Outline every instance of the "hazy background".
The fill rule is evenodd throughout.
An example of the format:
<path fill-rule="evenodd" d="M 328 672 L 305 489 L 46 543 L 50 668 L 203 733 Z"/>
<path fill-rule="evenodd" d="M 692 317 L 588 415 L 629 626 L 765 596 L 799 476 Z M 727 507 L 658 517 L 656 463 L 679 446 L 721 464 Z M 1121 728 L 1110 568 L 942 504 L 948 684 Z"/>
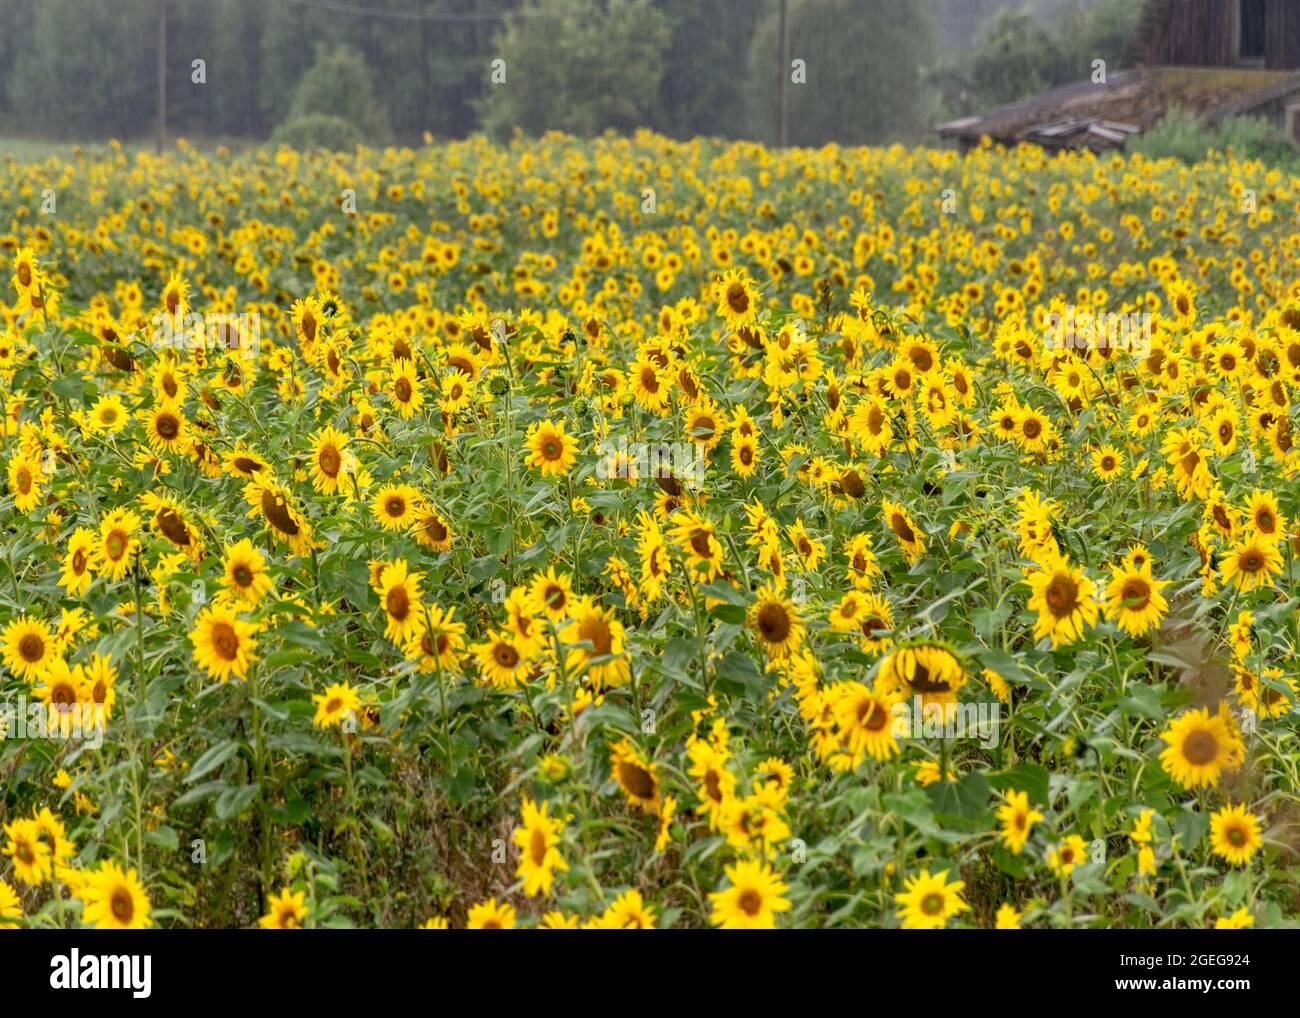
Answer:
<path fill-rule="evenodd" d="M 580 134 L 649 127 L 679 138 L 700 135 L 775 141 L 780 65 L 777 0 L 166 0 L 168 135 L 202 141 L 284 141 L 345 147 L 355 142 L 418 142 L 427 130 L 436 138 L 560 129 Z M 930 141 L 934 123 L 1086 76 L 1095 57 L 1121 67 L 1142 8 L 1136 0 L 789 0 L 789 57 L 806 61 L 806 84 L 788 84 L 790 144 Z M 76 140 L 151 140 L 155 129 L 160 0 L 0 0 L 0 136 Z M 492 60 L 504 59 L 505 84 L 492 84 Z M 204 60 L 205 84 L 193 82 L 195 59 Z"/>

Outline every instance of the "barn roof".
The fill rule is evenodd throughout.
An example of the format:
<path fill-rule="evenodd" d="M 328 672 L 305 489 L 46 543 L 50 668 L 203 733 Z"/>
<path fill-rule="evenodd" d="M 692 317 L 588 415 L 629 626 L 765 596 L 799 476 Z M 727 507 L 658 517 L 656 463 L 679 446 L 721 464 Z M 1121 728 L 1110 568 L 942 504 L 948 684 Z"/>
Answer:
<path fill-rule="evenodd" d="M 973 142 L 986 135 L 999 142 L 1033 141 L 1050 148 L 1083 147 L 1102 149 L 1122 146 L 1129 135 L 1144 132 L 1173 107 L 1182 108 L 1210 122 L 1255 109 L 1300 90 L 1300 72 L 1211 67 L 1153 67 L 1112 74 L 1105 85 L 1087 81 L 1063 86 L 1026 100 L 1000 107 L 983 115 L 963 118 L 938 125 L 938 134 Z"/>

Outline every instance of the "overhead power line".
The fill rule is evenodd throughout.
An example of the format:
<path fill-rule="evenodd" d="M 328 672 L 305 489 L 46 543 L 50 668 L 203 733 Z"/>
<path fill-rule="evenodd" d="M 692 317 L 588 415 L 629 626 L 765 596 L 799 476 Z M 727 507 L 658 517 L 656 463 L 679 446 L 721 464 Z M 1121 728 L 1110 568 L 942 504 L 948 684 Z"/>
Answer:
<path fill-rule="evenodd" d="M 331 0 L 289 0 L 289 2 L 311 8 L 345 14 L 413 20 L 422 20 L 448 22 L 469 22 L 499 20 L 511 17 L 560 17 L 591 13 L 591 7 L 558 9 L 523 8 L 516 10 L 462 13 L 406 10 L 370 7 Z"/>

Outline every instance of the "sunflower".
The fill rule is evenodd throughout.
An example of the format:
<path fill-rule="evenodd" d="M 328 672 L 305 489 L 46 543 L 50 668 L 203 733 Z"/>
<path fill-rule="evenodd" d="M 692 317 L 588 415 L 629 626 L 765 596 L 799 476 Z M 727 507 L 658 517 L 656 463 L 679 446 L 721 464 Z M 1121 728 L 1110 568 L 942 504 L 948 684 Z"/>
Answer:
<path fill-rule="evenodd" d="M 919 875 L 905 879 L 905 890 L 896 895 L 896 902 L 902 906 L 895 914 L 903 919 L 902 927 L 906 929 L 942 929 L 949 919 L 970 908 L 960 895 L 965 886 L 963 881 L 947 882 L 948 870 L 942 870 L 932 876 L 928 869 L 922 869 Z"/>
<path fill-rule="evenodd" d="M 1276 496 L 1273 492 L 1256 489 L 1251 494 L 1246 510 L 1246 514 L 1252 522 L 1258 536 L 1265 541 L 1280 542 L 1286 532 L 1287 518 L 1280 513 Z"/>
<path fill-rule="evenodd" d="M 504 606 L 507 616 L 507 627 L 517 645 L 528 655 L 534 654 L 542 647 L 546 636 L 543 625 L 538 620 L 538 613 L 533 596 L 529 589 L 522 585 L 513 589 L 506 599 Z M 547 574 L 557 584 L 568 579 L 566 574 Z M 568 586 L 562 587 L 566 602 L 569 595 Z"/>
<path fill-rule="evenodd" d="M 3 631 L 3 658 L 6 665 L 18 678 L 31 682 L 39 681 L 57 655 L 56 641 L 47 623 L 22 615 L 7 624 Z"/>
<path fill-rule="evenodd" d="M 417 510 L 413 526 L 412 535 L 417 543 L 433 551 L 441 552 L 450 550 L 453 544 L 455 533 L 446 519 L 437 509 L 426 505 Z"/>
<path fill-rule="evenodd" d="M 143 885 L 139 880 L 135 869 L 124 870 L 111 861 L 105 860 L 90 877 L 80 893 L 84 901 L 83 920 L 100 929 L 144 929 L 151 925 L 151 905 Z"/>
<path fill-rule="evenodd" d="M 654 929 L 657 920 L 654 908 L 645 903 L 640 892 L 636 890 L 628 890 L 616 898 L 609 908 L 592 920 L 589 927 L 599 929 Z"/>
<path fill-rule="evenodd" d="M 29 247 L 20 247 L 14 257 L 12 263 L 13 273 L 12 280 L 14 288 L 20 296 L 39 292 L 44 285 L 45 279 L 34 251 Z"/>
<path fill-rule="evenodd" d="M 14 877 L 21 883 L 31 886 L 43 884 L 53 873 L 53 861 L 50 847 L 41 837 L 42 831 L 40 825 L 33 819 L 19 818 L 4 826 L 3 831 L 8 841 L 0 852 L 11 859 Z"/>
<path fill-rule="evenodd" d="M 268 572 L 265 560 L 260 552 L 249 539 L 244 538 L 234 544 L 226 546 L 224 551 L 222 584 L 231 595 L 246 606 L 256 606 L 275 585 Z"/>
<path fill-rule="evenodd" d="M 491 897 L 484 902 L 474 906 L 468 912 L 467 929 L 511 929 L 515 927 L 516 919 L 516 910 L 507 903 L 497 904 L 495 897 Z"/>
<path fill-rule="evenodd" d="M 1241 866 L 1248 864 L 1262 843 L 1260 836 L 1261 825 L 1258 818 L 1241 804 L 1225 806 L 1211 816 L 1211 839 L 1213 852 L 1232 865 Z"/>
<path fill-rule="evenodd" d="M 642 350 L 633 363 L 625 380 L 625 384 L 637 404 L 649 412 L 663 416 L 672 390 L 666 373 L 657 362 Z"/>
<path fill-rule="evenodd" d="M 734 328 L 752 322 L 758 315 L 759 294 L 744 272 L 739 269 L 730 269 L 714 284 L 713 293 L 718 313 Z"/>
<path fill-rule="evenodd" d="M 317 705 L 312 724 L 323 729 L 339 727 L 347 720 L 355 722 L 361 707 L 361 700 L 356 690 L 346 682 L 327 686 L 323 694 L 312 694 L 312 701 Z"/>
<path fill-rule="evenodd" d="M 1237 413 L 1230 405 L 1220 404 L 1203 423 L 1203 427 L 1210 440 L 1212 449 L 1219 455 L 1229 455 L 1235 451 L 1238 441 L 1239 417 Z"/>
<path fill-rule="evenodd" d="M 0 929 L 17 929 L 18 927 L 16 923 L 5 922 L 5 920 L 22 918 L 23 913 L 18 895 L 14 888 L 4 880 L 0 880 Z"/>
<path fill-rule="evenodd" d="M 464 624 L 454 619 L 454 607 L 444 612 L 438 605 L 427 605 L 425 623 L 416 634 L 409 639 L 404 651 L 408 659 L 418 661 L 421 671 L 428 673 L 441 669 L 458 672 L 461 666 L 461 653 L 464 647 Z"/>
<path fill-rule="evenodd" d="M 19 512 L 29 513 L 42 503 L 44 496 L 42 484 L 42 469 L 40 460 L 20 454 L 10 459 L 7 469 L 9 488 L 14 498 L 14 503 Z"/>
<path fill-rule="evenodd" d="M 1112 445 L 1107 444 L 1102 446 L 1093 452 L 1091 459 L 1094 473 L 1100 480 L 1107 481 L 1118 475 L 1123 468 L 1124 462 L 1123 454 Z"/>
<path fill-rule="evenodd" d="M 615 616 L 614 609 L 601 609 L 590 597 L 582 597 L 573 604 L 570 624 L 561 631 L 560 638 L 563 643 L 573 647 L 567 655 L 566 668 L 570 676 L 582 675 L 588 684 L 597 690 L 625 685 L 630 680 L 630 665 L 624 651 L 624 628 Z M 580 646 L 574 644 L 590 644 L 590 649 Z"/>
<path fill-rule="evenodd" d="M 958 691 L 967 681 L 966 669 L 951 649 L 939 643 L 920 641 L 897 647 L 881 662 L 878 675 L 882 690 L 899 690 L 910 696 L 921 696 L 923 707 L 933 703 L 946 704 L 955 703 Z"/>
<path fill-rule="evenodd" d="M 1045 815 L 1030 807 L 1027 792 L 1011 790 L 1005 794 L 1005 803 L 997 807 L 996 816 L 1002 827 L 1000 836 L 1007 849 L 1013 854 L 1018 855 L 1023 849 L 1029 837 L 1034 824 L 1043 820 Z"/>
<path fill-rule="evenodd" d="M 416 373 L 413 361 L 406 359 L 399 359 L 392 364 L 389 381 L 388 393 L 401 418 L 406 421 L 424 409 L 424 394 L 423 387 Z"/>
<path fill-rule="evenodd" d="M 1052 556 L 1039 568 L 1029 573 L 1025 581 L 1032 588 L 1028 608 L 1038 613 L 1034 634 L 1035 640 L 1050 637 L 1054 648 L 1075 641 L 1081 637 L 1085 629 L 1095 625 L 1100 607 L 1094 598 L 1095 584 L 1078 568 L 1071 567 L 1067 556 Z"/>
<path fill-rule="evenodd" d="M 385 529 L 391 531 L 405 531 L 414 524 L 418 512 L 424 505 L 423 497 L 417 489 L 407 484 L 390 484 L 381 487 L 374 498 L 371 508 L 373 518 Z"/>
<path fill-rule="evenodd" d="M 163 403 L 150 409 L 141 411 L 140 418 L 144 422 L 146 438 L 151 449 L 156 453 L 168 452 L 173 453 L 187 450 L 189 446 L 189 424 L 180 406 L 169 403 Z"/>
<path fill-rule="evenodd" d="M 885 402 L 878 397 L 868 396 L 858 403 L 848 421 L 848 426 L 850 433 L 864 452 L 877 456 L 884 455 L 892 445 L 894 433 Z"/>
<path fill-rule="evenodd" d="M 544 478 L 566 476 L 576 462 L 577 438 L 566 433 L 564 420 L 556 424 L 548 420 L 535 422 L 526 433 L 524 447 L 530 452 L 525 461 L 530 466 L 538 468 Z"/>
<path fill-rule="evenodd" d="M 732 468 L 738 477 L 747 478 L 753 474 L 757 466 L 759 458 L 759 447 L 757 439 L 752 436 L 742 436 L 733 432 L 731 448 L 731 460 Z"/>
<path fill-rule="evenodd" d="M 441 381 L 441 393 L 438 406 L 444 414 L 453 415 L 468 408 L 474 395 L 475 383 L 469 374 L 459 369 L 453 368 Z"/>
<path fill-rule="evenodd" d="M 345 451 L 349 439 L 347 435 L 331 426 L 327 426 L 316 433 L 311 439 L 312 446 L 309 460 L 311 468 L 311 481 L 314 489 L 321 494 L 330 495 L 337 493 L 340 486 L 340 476 L 345 470 Z"/>
<path fill-rule="evenodd" d="M 568 865 L 561 856 L 559 848 L 565 823 L 548 815 L 549 802 L 539 805 L 525 796 L 522 803 L 522 825 L 513 832 L 513 841 L 520 851 L 520 860 L 515 874 L 524 881 L 524 891 L 528 896 L 549 895 L 557 870 L 568 870 Z"/>
<path fill-rule="evenodd" d="M 241 477 L 247 480 L 252 480 L 256 475 L 269 469 L 269 463 L 246 444 L 240 443 L 224 457 L 224 466 L 228 473 Z"/>
<path fill-rule="evenodd" d="M 1255 920 L 1247 908 L 1243 907 L 1238 909 L 1229 916 L 1222 916 L 1216 919 L 1214 928 L 1232 930 L 1249 928 L 1254 925 Z"/>
<path fill-rule="evenodd" d="M 102 716 L 98 720 L 110 718 L 118 696 L 115 687 L 117 679 L 117 668 L 112 664 L 111 656 L 94 653 L 91 662 L 84 667 L 84 690 L 87 700 Z"/>
<path fill-rule="evenodd" d="M 909 563 L 914 565 L 926 551 L 926 543 L 924 533 L 918 528 L 904 507 L 884 497 L 881 503 L 883 520 L 896 539 Z"/>
<path fill-rule="evenodd" d="M 646 761 L 626 738 L 610 746 L 610 763 L 612 775 L 629 799 L 630 803 L 649 813 L 656 813 L 660 805 L 660 789 L 657 768 L 653 763 Z"/>
<path fill-rule="evenodd" d="M 1217 714 L 1211 714 L 1208 708 L 1189 709 L 1172 722 L 1160 737 L 1168 746 L 1159 754 L 1163 769 L 1185 789 L 1217 785 L 1223 771 L 1236 769 L 1244 761 L 1245 749 L 1235 721 L 1225 703 L 1221 703 Z"/>
<path fill-rule="evenodd" d="M 201 611 L 196 620 L 195 628 L 189 635 L 194 651 L 194 659 L 212 677 L 225 683 L 233 674 L 241 679 L 245 677 L 253 655 L 255 626 L 239 618 L 233 608 L 220 604 L 214 604 Z"/>
<path fill-rule="evenodd" d="M 873 688 L 855 680 L 835 684 L 827 692 L 840 742 L 848 750 L 855 766 L 864 754 L 885 762 L 900 751 L 894 728 L 893 706 L 903 701 L 904 691 L 890 688 L 878 680 Z"/>
<path fill-rule="evenodd" d="M 387 566 L 380 575 L 379 596 L 386 615 L 385 637 L 399 646 L 419 635 L 426 621 L 421 605 L 420 582 L 424 574 L 409 572 L 405 559 L 398 558 Z"/>
<path fill-rule="evenodd" d="M 709 400 L 687 407 L 684 416 L 684 431 L 687 439 L 709 451 L 713 450 L 720 442 L 727 427 L 727 418 L 725 413 L 716 405 Z"/>
<path fill-rule="evenodd" d="M 267 899 L 268 913 L 257 920 L 261 929 L 300 929 L 308 914 L 305 892 L 294 892 L 289 888 L 284 888 L 279 895 L 272 895 Z"/>
<path fill-rule="evenodd" d="M 701 803 L 695 812 L 706 817 L 711 830 L 717 830 L 722 807 L 733 794 L 736 786 L 736 777 L 727 767 L 728 753 L 705 739 L 692 739 L 687 748 L 688 757 L 691 763 L 687 773 L 698 781 L 698 793 Z"/>
<path fill-rule="evenodd" d="M 91 408 L 87 424 L 90 431 L 114 434 L 127 425 L 128 413 L 119 394 L 113 393 L 101 396 Z"/>
<path fill-rule="evenodd" d="M 294 555 L 307 555 L 313 548 L 312 530 L 305 517 L 293 504 L 288 491 L 268 475 L 259 475 L 243 489 L 244 500 L 251 508 L 247 514 L 248 518 L 260 517 L 267 523 L 277 540 L 287 545 Z"/>
<path fill-rule="evenodd" d="M 715 533 L 715 525 L 691 509 L 682 511 L 682 522 L 669 530 L 669 536 L 686 552 L 690 568 L 697 579 L 710 582 L 722 573 L 723 548 Z"/>
<path fill-rule="evenodd" d="M 1063 879 L 1068 878 L 1074 869 L 1085 861 L 1087 857 L 1087 845 L 1079 835 L 1069 835 L 1064 841 L 1052 847 L 1047 858 L 1048 865 L 1057 876 Z"/>
<path fill-rule="evenodd" d="M 1208 464 L 1200 434 L 1189 429 L 1175 428 L 1168 436 L 1162 446 L 1162 450 L 1173 473 L 1176 487 L 1181 497 L 1187 499 L 1204 497 L 1212 484 Z"/>
<path fill-rule="evenodd" d="M 797 518 L 795 524 L 787 528 L 787 536 L 799 555 L 799 562 L 804 570 L 816 570 L 818 566 L 825 557 L 825 544 L 812 537 L 808 532 L 802 518 Z"/>
<path fill-rule="evenodd" d="M 754 632 L 758 642 L 771 660 L 782 660 L 798 649 L 804 639 L 805 627 L 799 612 L 795 605 L 785 597 L 779 585 L 769 582 L 757 591 L 756 600 L 748 612 L 748 624 Z"/>
<path fill-rule="evenodd" d="M 180 320 L 185 318 L 189 310 L 189 286 L 182 273 L 178 270 L 170 275 L 162 291 L 160 303 L 163 310 L 175 319 Z"/>
<path fill-rule="evenodd" d="M 1256 535 L 1244 538 L 1228 550 L 1223 559 L 1221 569 L 1223 583 L 1232 583 L 1243 591 L 1273 587 L 1273 575 L 1282 572 L 1282 558 L 1276 543 Z"/>
<path fill-rule="evenodd" d="M 145 510 L 151 514 L 151 526 L 177 549 L 197 563 L 202 556 L 203 540 L 201 532 L 192 525 L 187 518 L 186 510 L 176 498 L 169 494 L 150 491 L 144 494 L 141 501 Z"/>
<path fill-rule="evenodd" d="M 1161 592 L 1162 588 L 1168 585 L 1168 581 L 1153 580 L 1150 563 L 1148 562 L 1139 568 L 1127 567 L 1112 568 L 1112 577 L 1106 589 L 1107 602 L 1105 606 L 1107 615 L 1131 636 L 1138 636 L 1159 625 L 1168 607 L 1167 602 Z"/>
<path fill-rule="evenodd" d="M 56 657 L 45 671 L 42 683 L 36 690 L 36 697 L 46 706 L 48 731 L 68 737 L 82 720 L 82 705 L 89 702 L 82 665 L 70 666 L 63 657 Z"/>
<path fill-rule="evenodd" d="M 742 860 L 724 868 L 730 887 L 709 894 L 713 907 L 710 923 L 724 929 L 775 929 L 776 913 L 790 910 L 791 902 L 784 896 L 790 889 L 764 861 Z"/>
<path fill-rule="evenodd" d="M 99 574 L 113 581 L 118 581 L 124 578 L 129 571 L 139 546 L 136 535 L 142 520 L 132 511 L 119 508 L 110 512 L 100 523 L 99 543 L 94 552 Z"/>
<path fill-rule="evenodd" d="M 470 649 L 476 655 L 482 679 L 498 689 L 507 690 L 520 685 L 527 674 L 530 666 L 529 655 L 507 634 L 493 630 L 488 632 L 486 640 L 479 644 L 472 645 Z"/>

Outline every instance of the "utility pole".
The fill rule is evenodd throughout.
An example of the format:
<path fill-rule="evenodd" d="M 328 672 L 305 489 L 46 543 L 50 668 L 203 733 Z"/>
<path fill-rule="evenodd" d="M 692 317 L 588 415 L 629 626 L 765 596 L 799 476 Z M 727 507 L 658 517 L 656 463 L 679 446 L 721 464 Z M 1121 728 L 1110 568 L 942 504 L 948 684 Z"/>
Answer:
<path fill-rule="evenodd" d="M 166 23 L 167 13 L 166 0 L 157 0 L 158 32 L 157 77 L 157 135 L 156 144 L 157 154 L 161 157 L 165 144 L 166 120 Z"/>
<path fill-rule="evenodd" d="M 780 0 L 779 9 L 779 32 L 780 64 L 778 82 L 778 140 L 781 147 L 788 146 L 787 77 L 789 69 L 788 47 L 789 49 L 787 10 L 788 0 Z"/>

